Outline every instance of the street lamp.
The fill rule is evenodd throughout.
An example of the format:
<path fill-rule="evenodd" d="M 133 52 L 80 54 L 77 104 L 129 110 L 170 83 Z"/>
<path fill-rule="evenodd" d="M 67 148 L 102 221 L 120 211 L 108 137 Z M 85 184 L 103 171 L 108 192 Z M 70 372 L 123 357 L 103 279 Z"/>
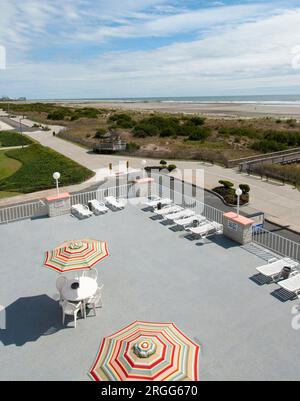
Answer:
<path fill-rule="evenodd" d="M 147 164 L 147 161 L 146 160 L 142 160 L 141 162 L 143 171 L 143 178 L 145 178 L 145 168 Z"/>
<path fill-rule="evenodd" d="M 243 191 L 239 188 L 235 191 L 237 198 L 237 214 L 239 217 L 240 209 L 240 196 L 242 195 Z"/>
<path fill-rule="evenodd" d="M 59 172 L 55 172 L 53 175 L 54 180 L 56 181 L 57 197 L 59 197 L 59 184 L 58 180 L 59 180 L 61 176 Z"/>
<path fill-rule="evenodd" d="M 20 129 L 21 139 L 22 140 L 21 145 L 22 143 L 22 150 L 24 146 L 23 139 L 22 124 L 22 117 L 20 117 L 19 121 L 20 125 Z"/>

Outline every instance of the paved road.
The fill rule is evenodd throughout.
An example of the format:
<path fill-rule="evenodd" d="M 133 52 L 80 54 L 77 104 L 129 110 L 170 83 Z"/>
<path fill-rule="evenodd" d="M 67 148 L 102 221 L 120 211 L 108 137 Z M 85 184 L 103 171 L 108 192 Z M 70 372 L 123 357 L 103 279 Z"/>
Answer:
<path fill-rule="evenodd" d="M 0 120 L 6 124 L 14 128 L 15 130 L 20 131 L 20 123 L 12 120 L 10 118 L 6 117 L 1 117 Z M 27 133 L 28 132 L 32 132 L 36 131 L 36 128 L 25 126 L 27 125 L 21 124 L 22 130 L 22 131 Z"/>

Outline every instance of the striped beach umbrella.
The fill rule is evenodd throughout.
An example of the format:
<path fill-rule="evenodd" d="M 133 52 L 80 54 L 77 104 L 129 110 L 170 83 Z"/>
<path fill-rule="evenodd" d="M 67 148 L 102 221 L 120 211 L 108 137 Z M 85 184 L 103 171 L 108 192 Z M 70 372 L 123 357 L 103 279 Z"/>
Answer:
<path fill-rule="evenodd" d="M 103 259 L 108 256 L 107 243 L 104 241 L 100 241 L 88 238 L 87 239 L 67 241 L 51 251 L 46 252 L 44 266 L 55 270 L 61 273 L 71 271 L 90 269 Z"/>
<path fill-rule="evenodd" d="M 150 381 L 199 381 L 199 368 L 200 346 L 190 339 L 184 334 L 172 323 L 154 323 L 137 321 L 112 335 L 103 339 L 100 346 L 96 359 L 89 373 L 90 377 L 96 381 L 131 381 L 135 380 Z"/>

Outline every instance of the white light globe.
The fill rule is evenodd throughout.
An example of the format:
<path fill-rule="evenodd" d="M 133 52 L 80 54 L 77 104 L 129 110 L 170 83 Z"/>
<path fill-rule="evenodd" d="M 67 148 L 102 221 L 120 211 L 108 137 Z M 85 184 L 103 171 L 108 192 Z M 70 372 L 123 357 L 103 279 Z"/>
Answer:
<path fill-rule="evenodd" d="M 60 177 L 61 176 L 59 172 L 55 172 L 53 175 L 53 178 L 56 180 L 58 180 Z"/>
<path fill-rule="evenodd" d="M 240 188 L 238 188 L 235 193 L 236 193 L 237 196 L 241 196 L 243 192 Z"/>
<path fill-rule="evenodd" d="M 144 166 L 148 163 L 147 162 L 146 160 L 142 160 L 141 164 L 142 162 L 142 166 L 143 164 Z"/>

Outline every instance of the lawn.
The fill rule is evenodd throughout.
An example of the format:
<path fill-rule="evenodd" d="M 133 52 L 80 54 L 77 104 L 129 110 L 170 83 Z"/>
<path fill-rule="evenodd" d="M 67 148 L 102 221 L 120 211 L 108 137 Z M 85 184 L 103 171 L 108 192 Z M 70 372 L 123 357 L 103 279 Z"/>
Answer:
<path fill-rule="evenodd" d="M 0 180 L 2 180 L 14 174 L 22 165 L 22 163 L 14 159 L 8 158 L 5 153 L 5 151 L 0 151 Z M 0 191 L 0 199 L 8 197 L 15 195 L 17 195 L 17 193 L 4 192 Z"/>
<path fill-rule="evenodd" d="M 92 176 L 93 172 L 49 148 L 37 144 L 21 149 L 6 150 L 4 158 L 8 158 L 12 166 L 21 165 L 13 174 L 0 175 L 0 191 L 26 193 L 53 188 L 54 184 L 52 176 L 54 171 L 59 171 L 61 175 L 60 183 L 65 186 L 83 182 Z M 3 168 L 4 174 L 7 168 Z"/>
<path fill-rule="evenodd" d="M 16 132 L 12 131 L 0 131 L 0 148 L 3 147 L 13 147 L 17 146 L 28 145 L 33 143 L 29 138 Z"/>

